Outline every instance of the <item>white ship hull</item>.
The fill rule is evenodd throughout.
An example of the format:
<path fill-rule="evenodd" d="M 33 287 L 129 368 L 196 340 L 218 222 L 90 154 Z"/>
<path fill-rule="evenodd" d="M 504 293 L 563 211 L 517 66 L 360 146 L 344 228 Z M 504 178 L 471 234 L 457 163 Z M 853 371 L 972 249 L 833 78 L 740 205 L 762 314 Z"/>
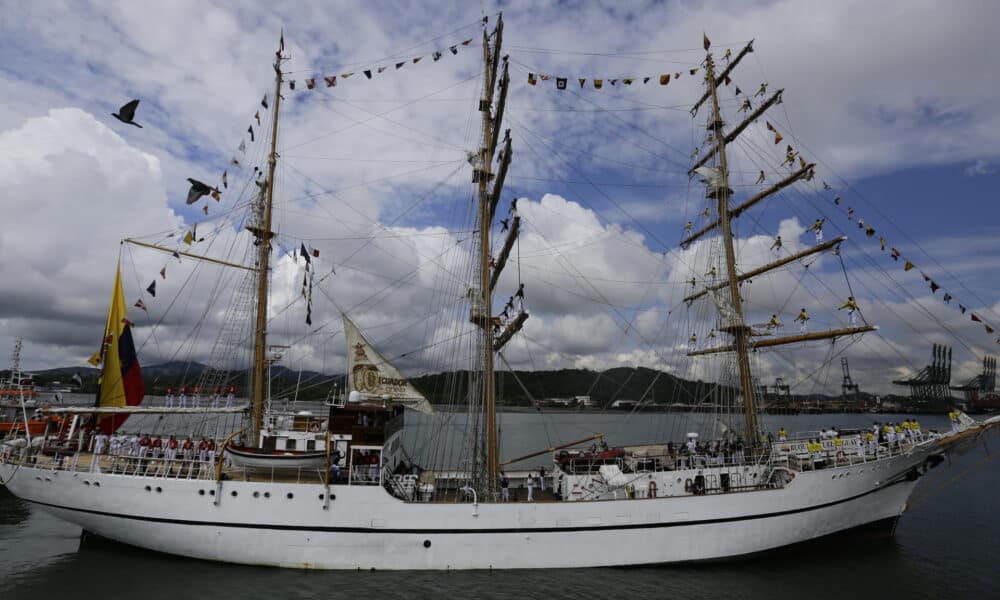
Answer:
<path fill-rule="evenodd" d="M 233 563 L 319 569 L 482 569 L 586 567 L 648 564 L 715 559 L 752 554 L 899 517 L 916 482 L 905 474 L 923 463 L 930 448 L 880 461 L 800 473 L 783 488 L 699 496 L 604 501 L 494 504 L 410 503 L 398 500 L 378 486 L 333 486 L 328 510 L 324 508 L 322 485 L 222 481 L 219 505 L 214 504 L 215 482 L 48 470 L 0 463 L 0 475 L 13 493 L 97 535 L 131 545 L 182 556 Z"/>

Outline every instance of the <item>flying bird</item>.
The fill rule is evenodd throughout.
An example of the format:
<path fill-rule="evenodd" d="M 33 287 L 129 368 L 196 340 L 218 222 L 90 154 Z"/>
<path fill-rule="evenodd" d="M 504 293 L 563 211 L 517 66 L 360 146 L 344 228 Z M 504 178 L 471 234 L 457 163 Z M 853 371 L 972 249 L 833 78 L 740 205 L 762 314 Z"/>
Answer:
<path fill-rule="evenodd" d="M 133 125 L 142 129 L 143 126 L 133 121 L 136 110 L 140 102 L 140 99 L 134 99 L 121 107 L 118 113 L 111 113 L 111 115 L 120 121 L 127 124 Z"/>
<path fill-rule="evenodd" d="M 214 191 L 219 192 L 216 189 L 211 187 L 204 183 L 192 178 L 187 178 L 187 180 L 191 185 L 186 201 L 188 205 L 195 203 L 202 197 L 207 195 Z"/>

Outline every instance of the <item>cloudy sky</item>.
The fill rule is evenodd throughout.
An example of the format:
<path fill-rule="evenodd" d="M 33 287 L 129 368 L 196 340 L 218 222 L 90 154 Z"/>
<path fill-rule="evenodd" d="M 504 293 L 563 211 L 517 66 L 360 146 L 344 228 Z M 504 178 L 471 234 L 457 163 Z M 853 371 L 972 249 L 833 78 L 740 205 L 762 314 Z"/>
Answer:
<path fill-rule="evenodd" d="M 521 282 L 531 319 L 504 354 L 516 368 L 651 366 L 708 378 L 717 363 L 683 358 L 690 333 L 711 330 L 712 303 L 683 304 L 691 276 L 702 281 L 719 248 L 709 241 L 679 250 L 685 222 L 704 223 L 704 189 L 685 175 L 694 148 L 704 147 L 706 108 L 693 120 L 687 110 L 701 92 L 702 31 L 711 37 L 716 58 L 757 41 L 720 95 L 727 123 L 742 121 L 741 103 L 765 82 L 784 99 L 730 147 L 736 203 L 789 173 L 781 164 L 786 143 L 817 167 L 814 181 L 798 183 L 735 221 L 742 271 L 773 259 L 770 244 L 781 234 L 787 252 L 811 246 L 810 223 L 824 217 L 826 236 L 848 235 L 840 256 L 820 255 L 743 286 L 749 320 L 762 323 L 777 312 L 790 333 L 799 308 L 808 307 L 813 330 L 847 324 L 839 305 L 853 292 L 878 335 L 758 356 L 764 380 L 783 375 L 800 392 L 839 389 L 838 356 L 849 356 L 855 377 L 866 389 L 888 391 L 888 381 L 927 364 L 932 341 L 955 347 L 956 380 L 970 378 L 984 353 L 997 351 L 997 340 L 969 315 L 1000 326 L 1000 283 L 991 275 L 1000 262 L 996 193 L 1000 178 L 1000 85 L 993 76 L 1000 8 L 992 2 L 909 2 L 617 3 L 485 2 L 488 15 L 503 9 L 511 82 L 506 114 L 514 158 L 497 217 L 506 218 L 511 198 L 519 197 L 522 240 L 498 285 L 496 313 Z M 288 365 L 333 372 L 343 368 L 343 338 L 336 305 L 344 309 L 409 373 L 462 367 L 471 343 L 464 294 L 473 283 L 474 193 L 467 153 L 479 147 L 478 100 L 482 94 L 479 3 L 409 3 L 61 2 L 9 3 L 0 22 L 4 108 L 0 113 L 0 172 L 5 223 L 0 236 L 0 349 L 23 335 L 28 369 L 82 364 L 99 343 L 115 266 L 120 257 L 128 302 L 144 299 L 149 313 L 132 308 L 143 363 L 209 359 L 221 325 L 241 297 L 242 272 L 118 244 L 126 236 L 174 248 L 196 224 L 199 241 L 189 251 L 246 264 L 252 259 L 245 218 L 253 190 L 253 167 L 265 167 L 271 112 L 259 106 L 265 93 L 273 110 L 273 54 L 282 28 L 288 54 L 280 122 L 275 207 L 278 239 L 270 341 L 289 346 Z M 291 255 L 302 244 L 318 249 L 312 327 L 300 295 L 304 265 Z M 229 183 L 220 200 L 185 204 L 189 176 L 217 185 L 226 169 Z M 140 98 L 138 129 L 118 122 L 109 115 L 130 98 Z M 856 226 L 859 217 L 878 231 L 870 239 Z M 682 73 L 666 87 L 657 84 L 663 73 Z M 765 120 L 785 137 L 776 147 Z M 528 73 L 552 75 L 531 87 Z M 932 293 L 920 270 L 943 289 Z M 554 78 L 567 77 L 567 90 L 557 90 Z M 156 279 L 155 299 L 143 290 Z M 321 80 L 338 74 L 336 88 Z"/>

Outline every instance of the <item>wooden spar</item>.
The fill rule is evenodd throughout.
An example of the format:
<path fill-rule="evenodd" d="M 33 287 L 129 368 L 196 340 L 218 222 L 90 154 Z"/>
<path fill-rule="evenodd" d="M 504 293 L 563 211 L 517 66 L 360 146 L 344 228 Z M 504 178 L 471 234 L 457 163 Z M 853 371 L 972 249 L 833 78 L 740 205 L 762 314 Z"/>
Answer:
<path fill-rule="evenodd" d="M 501 463 L 501 467 L 518 462 L 526 459 L 578 445 L 594 440 L 603 438 L 605 434 L 599 433 L 578 440 L 542 450 L 508 460 Z"/>
<path fill-rule="evenodd" d="M 744 322 L 741 299 L 736 271 L 736 258 L 732 232 L 729 204 L 730 189 L 725 137 L 722 132 L 723 123 L 720 110 L 712 54 L 708 53 L 705 61 L 712 102 L 713 111 L 709 129 L 714 132 L 719 163 L 719 171 L 723 180 L 723 184 L 717 195 L 717 210 L 721 226 L 721 236 L 724 249 L 726 273 L 729 291 L 729 301 L 735 317 L 727 324 L 733 338 L 733 345 L 736 350 L 741 393 L 743 397 L 746 423 L 745 439 L 756 445 L 758 439 L 758 429 L 756 409 L 754 403 L 754 388 L 747 349 L 750 329 Z"/>
<path fill-rule="evenodd" d="M 490 289 L 494 288 L 507 261 L 514 243 L 519 233 L 520 223 L 520 217 L 515 215 L 503 247 L 501 251 L 495 260 L 490 282 Z"/>
<path fill-rule="evenodd" d="M 731 131 L 726 134 L 724 138 L 726 143 L 730 143 L 738 137 L 746 127 L 764 113 L 771 106 L 780 100 L 781 95 L 784 90 L 780 89 L 750 114 L 747 118 Z M 713 150 L 707 153 L 688 171 L 688 176 L 692 175 L 697 168 L 705 164 L 714 155 L 714 147 Z"/>
<path fill-rule="evenodd" d="M 251 405 L 247 403 L 229 407 L 203 408 L 157 407 L 153 406 L 91 407 L 44 407 L 40 409 L 43 414 L 168 414 L 228 414 L 245 412 Z"/>
<path fill-rule="evenodd" d="M 866 325 L 867 326 L 844 328 L 812 333 L 801 334 L 777 338 L 763 339 L 753 342 L 752 346 L 756 349 L 789 344 L 795 343 L 830 339 L 877 330 L 878 326 Z M 732 345 L 728 345 L 689 352 L 686 356 L 696 356 L 726 352 L 730 352 L 736 349 Z"/>
<path fill-rule="evenodd" d="M 509 341 L 523 326 L 529 315 L 527 312 L 521 311 L 507 327 L 500 336 L 496 338 L 493 348 L 495 352 L 499 352 Z"/>
<path fill-rule="evenodd" d="M 715 86 L 722 84 L 739 62 L 743 59 L 745 55 L 753 51 L 752 45 L 755 40 L 751 40 L 736 56 L 716 79 Z M 709 89 L 698 101 L 691 109 L 691 114 L 693 118 L 702 104 L 711 97 L 711 92 Z"/>
<path fill-rule="evenodd" d="M 496 112 L 494 119 L 496 123 L 502 123 L 506 100 L 509 84 L 509 73 L 507 57 L 504 57 L 504 66 Z M 491 154 L 495 151 L 499 136 L 499 128 L 494 130 L 491 138 L 490 149 Z"/>
<path fill-rule="evenodd" d="M 126 238 L 123 242 L 164 252 L 172 254 L 177 254 L 183 256 L 213 263 L 225 266 L 248 270 L 255 270 L 255 268 L 214 258 L 198 255 L 148 243 Z"/>
<path fill-rule="evenodd" d="M 281 64 L 282 58 L 279 50 L 276 54 L 275 71 L 275 84 L 270 153 L 268 160 L 268 174 L 265 201 L 263 213 L 263 223 L 259 223 L 264 237 L 259 239 L 258 289 L 257 294 L 252 395 L 252 428 L 249 434 L 255 447 L 258 442 L 263 416 L 267 366 L 266 347 L 268 312 L 269 274 L 269 262 L 271 251 L 270 235 L 271 236 L 274 183 L 277 158 L 276 145 L 277 141 L 282 79 Z"/>
<path fill-rule="evenodd" d="M 783 258 L 739 275 L 737 279 L 741 282 L 789 263 L 805 257 L 828 249 L 847 240 L 847 236 L 841 236 L 836 238 Z M 684 302 L 691 302 L 701 297 L 710 291 L 714 291 L 726 286 L 728 282 L 724 282 L 707 287 L 702 290 L 683 299 Z"/>
<path fill-rule="evenodd" d="M 509 129 L 505 132 L 504 147 L 498 173 L 491 193 L 489 199 L 489 221 L 492 222 L 500 197 L 503 188 L 504 182 L 511 160 L 511 140 L 509 135 L 510 131 Z M 499 121 L 495 124 L 499 128 Z"/>
<path fill-rule="evenodd" d="M 494 55 L 491 62 L 488 82 L 488 86 L 486 98 L 491 98 L 495 92 L 497 69 L 499 64 L 497 55 Z M 499 49 L 502 45 L 503 24 L 502 19 L 502 13 L 500 13 L 498 22 L 494 32 L 495 39 L 494 44 L 495 48 Z M 494 120 L 499 123 L 499 118 Z"/>
<path fill-rule="evenodd" d="M 745 211 L 760 201 L 792 184 L 800 178 L 805 177 L 814 166 L 815 168 L 815 163 L 809 163 L 804 167 L 767 189 L 752 197 L 738 206 L 730 210 L 729 214 L 731 218 L 737 217 Z M 679 244 L 684 247 L 720 225 L 720 220 L 717 219 L 691 235 Z"/>

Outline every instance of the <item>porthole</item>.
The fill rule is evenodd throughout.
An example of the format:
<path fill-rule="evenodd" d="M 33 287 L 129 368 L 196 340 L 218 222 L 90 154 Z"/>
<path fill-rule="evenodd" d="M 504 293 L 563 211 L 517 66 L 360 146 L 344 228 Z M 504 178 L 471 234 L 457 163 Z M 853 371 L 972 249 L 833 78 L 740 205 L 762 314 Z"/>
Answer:
<path fill-rule="evenodd" d="M 155 488 L 157 493 L 162 493 L 162 487 L 159 487 L 159 486 Z"/>
<path fill-rule="evenodd" d="M 238 492 L 235 490 L 234 489 L 231 493 L 232 498 L 233 497 L 237 497 L 238 496 Z"/>
<path fill-rule="evenodd" d="M 259 491 L 254 491 L 253 493 L 253 497 L 256 498 L 258 498 L 260 495 Z"/>
<path fill-rule="evenodd" d="M 209 495 L 211 496 L 215 496 L 215 490 L 209 490 Z"/>
<path fill-rule="evenodd" d="M 199 491 L 198 489 L 198 494 L 202 496 L 206 495 L 205 494 L 205 490 L 204 489 L 200 489 Z"/>
<path fill-rule="evenodd" d="M 426 548 L 430 548 L 431 546 L 431 541 L 429 540 L 424 540 L 423 545 Z"/>
<path fill-rule="evenodd" d="M 145 491 L 149 492 L 153 491 L 152 490 L 151 486 L 147 485 L 146 487 L 145 485 Z"/>
<path fill-rule="evenodd" d="M 294 494 L 292 492 L 288 492 L 286 495 L 287 500 L 288 499 L 292 499 L 294 498 Z"/>
<path fill-rule="evenodd" d="M 96 481 L 94 483 L 93 481 L 93 486 L 98 487 L 100 487 L 100 482 Z"/>
<path fill-rule="evenodd" d="M 266 498 L 270 498 L 270 492 L 266 492 L 268 491 L 264 492 L 264 497 Z"/>

